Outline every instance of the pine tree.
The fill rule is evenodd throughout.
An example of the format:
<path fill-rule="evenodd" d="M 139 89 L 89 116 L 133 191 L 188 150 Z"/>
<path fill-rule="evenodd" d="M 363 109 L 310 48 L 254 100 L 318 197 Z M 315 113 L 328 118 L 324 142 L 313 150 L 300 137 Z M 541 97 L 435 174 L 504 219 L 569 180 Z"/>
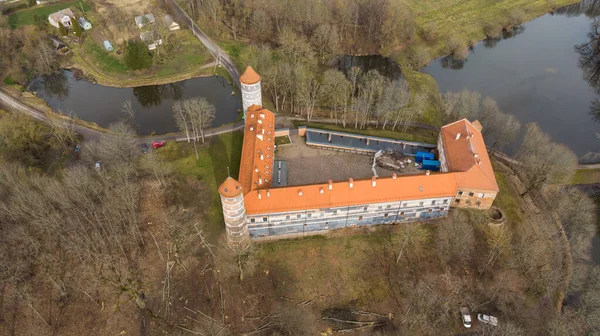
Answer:
<path fill-rule="evenodd" d="M 59 31 L 62 37 L 63 36 L 67 36 L 67 30 L 65 26 L 64 26 L 62 22 L 59 21 Z"/>
<path fill-rule="evenodd" d="M 75 19 L 72 20 L 74 21 L 72 25 L 72 26 L 75 33 L 77 37 L 80 37 L 82 34 L 82 28 L 78 21 Z"/>
<path fill-rule="evenodd" d="M 149 51 L 145 43 L 139 40 L 132 40 L 127 42 L 127 45 L 124 60 L 125 64 L 132 70 L 146 69 L 152 66 L 152 56 Z"/>

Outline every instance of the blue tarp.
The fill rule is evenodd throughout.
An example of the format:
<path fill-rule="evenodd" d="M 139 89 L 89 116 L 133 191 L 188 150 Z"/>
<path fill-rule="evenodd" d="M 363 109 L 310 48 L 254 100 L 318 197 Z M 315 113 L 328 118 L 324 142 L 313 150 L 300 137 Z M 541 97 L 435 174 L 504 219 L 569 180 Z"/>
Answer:
<path fill-rule="evenodd" d="M 423 170 L 427 170 L 438 171 L 440 166 L 440 161 L 436 160 L 423 160 L 422 167 L 421 169 Z"/>
<path fill-rule="evenodd" d="M 433 160 L 435 155 L 427 152 L 417 152 L 416 155 L 416 159 L 415 157 L 416 162 L 423 162 L 423 160 Z"/>

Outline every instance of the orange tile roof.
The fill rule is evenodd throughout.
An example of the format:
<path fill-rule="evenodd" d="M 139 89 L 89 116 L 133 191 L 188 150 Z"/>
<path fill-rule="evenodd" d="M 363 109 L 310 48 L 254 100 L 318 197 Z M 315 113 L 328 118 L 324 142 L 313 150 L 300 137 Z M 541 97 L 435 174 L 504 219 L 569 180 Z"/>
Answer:
<path fill-rule="evenodd" d="M 219 186 L 218 191 L 221 195 L 225 197 L 232 198 L 236 197 L 242 194 L 242 187 L 241 183 L 230 177 L 226 177 L 228 178 Z"/>
<path fill-rule="evenodd" d="M 247 66 L 246 70 L 245 71 L 240 77 L 240 82 L 244 84 L 250 85 L 258 83 L 261 79 L 260 74 L 259 76 L 251 66 Z"/>
<path fill-rule="evenodd" d="M 258 188 L 267 188 L 271 186 L 274 160 L 274 125 L 275 117 L 272 112 L 257 105 L 253 105 L 248 108 L 246 115 L 246 120 L 239 175 L 239 180 L 242 186 L 244 194 Z"/>
<path fill-rule="evenodd" d="M 450 172 L 457 172 L 456 177 L 457 185 L 460 187 L 495 191 L 499 190 L 490 159 L 481 133 L 476 124 L 474 125 L 465 118 L 456 122 L 443 126 L 440 132 L 444 149 Z M 456 139 L 459 132 L 461 137 Z"/>
<path fill-rule="evenodd" d="M 265 190 L 253 190 L 245 195 L 245 205 L 248 215 L 257 214 L 338 207 L 366 204 L 441 197 L 452 197 L 456 195 L 457 189 L 454 174 L 450 173 L 433 174 L 429 175 L 416 175 L 375 179 L 358 180 L 352 181 L 354 187 L 350 188 L 350 181 L 331 183 L 331 190 L 330 183 L 269 189 Z"/>

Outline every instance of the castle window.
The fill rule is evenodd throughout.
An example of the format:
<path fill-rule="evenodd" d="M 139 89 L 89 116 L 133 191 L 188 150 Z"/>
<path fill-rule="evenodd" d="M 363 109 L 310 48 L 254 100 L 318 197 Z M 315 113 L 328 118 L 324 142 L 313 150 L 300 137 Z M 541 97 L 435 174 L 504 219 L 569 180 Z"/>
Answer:
<path fill-rule="evenodd" d="M 384 208 L 382 206 L 378 206 L 378 210 L 382 210 Z"/>
<path fill-rule="evenodd" d="M 265 179 L 265 183 L 268 183 L 270 181 L 267 179 Z"/>
<path fill-rule="evenodd" d="M 307 218 L 312 218 L 312 214 L 310 213 L 308 213 L 307 216 Z"/>
<path fill-rule="evenodd" d="M 290 215 L 286 215 L 285 218 L 286 220 L 290 220 L 291 216 L 290 218 Z"/>
<path fill-rule="evenodd" d="M 473 197 L 474 195 L 473 191 L 472 193 L 471 191 L 468 195 L 470 196 L 468 197 Z"/>
<path fill-rule="evenodd" d="M 448 199 L 444 199 L 443 204 L 447 204 L 448 203 Z"/>
<path fill-rule="evenodd" d="M 467 205 L 470 205 L 471 203 L 470 199 L 469 201 L 468 199 L 466 202 Z"/>
<path fill-rule="evenodd" d="M 267 156 L 265 157 L 270 158 L 270 155 L 268 154 L 265 155 Z"/>
<path fill-rule="evenodd" d="M 365 206 L 363 209 L 363 211 L 367 211 L 368 207 Z"/>
<path fill-rule="evenodd" d="M 481 204 L 480 200 L 479 202 L 478 200 L 476 203 L 476 206 L 478 206 L 478 208 Z"/>
<path fill-rule="evenodd" d="M 424 202 L 419 202 L 419 206 L 422 206 L 420 207 L 424 206 Z"/>
<path fill-rule="evenodd" d="M 402 207 L 406 207 L 407 205 L 407 203 L 403 203 L 402 206 Z"/>
<path fill-rule="evenodd" d="M 478 196 L 480 198 L 484 198 L 485 194 L 484 196 L 484 193 L 479 193 Z"/>
<path fill-rule="evenodd" d="M 457 204 L 461 203 L 460 202 L 460 199 L 456 199 L 455 202 Z"/>
<path fill-rule="evenodd" d="M 255 218 L 251 218 L 250 221 L 251 223 L 255 223 Z"/>
<path fill-rule="evenodd" d="M 301 218 L 301 214 L 297 214 L 297 218 L 300 219 Z"/>
<path fill-rule="evenodd" d="M 391 208 L 391 205 L 387 205 L 386 208 L 389 209 Z"/>
<path fill-rule="evenodd" d="M 430 209 L 427 211 L 431 213 L 432 211 L 432 209 Z"/>
<path fill-rule="evenodd" d="M 359 216 L 358 221 L 359 219 L 359 221 L 363 219 L 363 216 Z"/>
<path fill-rule="evenodd" d="M 267 222 L 268 220 L 268 218 L 267 217 L 263 217 L 263 222 Z"/>
<path fill-rule="evenodd" d="M 433 200 L 431 203 L 431 205 L 435 205 L 436 204 L 436 200 Z"/>
<path fill-rule="evenodd" d="M 333 215 L 337 215 L 337 210 L 333 210 Z"/>
<path fill-rule="evenodd" d="M 387 218 L 388 217 L 388 213 L 385 213 L 384 216 L 385 217 Z"/>
<path fill-rule="evenodd" d="M 458 195 L 461 196 L 463 195 L 463 192 L 462 191 L 458 191 Z"/>
<path fill-rule="evenodd" d="M 399 215 L 404 215 L 406 213 L 403 211 L 399 213 L 401 214 Z"/>

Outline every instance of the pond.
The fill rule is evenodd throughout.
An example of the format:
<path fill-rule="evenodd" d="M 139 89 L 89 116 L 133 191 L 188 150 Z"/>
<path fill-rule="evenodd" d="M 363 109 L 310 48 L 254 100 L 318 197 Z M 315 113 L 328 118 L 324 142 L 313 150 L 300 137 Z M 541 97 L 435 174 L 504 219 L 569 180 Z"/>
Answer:
<path fill-rule="evenodd" d="M 78 118 L 86 121 L 93 122 L 103 127 L 107 127 L 112 123 L 122 120 L 131 121 L 131 117 L 122 111 L 122 105 L 126 100 L 130 100 L 135 114 L 135 126 L 141 135 L 172 133 L 179 131 L 173 118 L 172 111 L 172 105 L 178 100 L 193 97 L 204 97 L 216 107 L 216 115 L 211 127 L 218 126 L 236 121 L 241 110 L 241 102 L 238 94 L 232 95 L 234 89 L 225 78 L 218 76 L 196 78 L 169 84 L 124 88 L 108 87 L 92 83 L 86 80 L 76 80 L 71 71 L 64 70 L 56 75 L 36 78 L 28 86 L 28 91 L 37 92 L 38 96 L 46 101 L 53 110 L 65 113 L 71 113 Z"/>
<path fill-rule="evenodd" d="M 389 58 L 378 55 L 359 56 L 349 55 L 339 55 L 334 62 L 338 70 L 342 71 L 347 75 L 351 67 L 357 67 L 361 68 L 362 72 L 365 73 L 373 69 L 377 70 L 382 75 L 391 80 L 399 80 L 403 78 L 400 67 L 396 62 Z"/>
<path fill-rule="evenodd" d="M 580 157 L 589 152 L 600 152 L 600 141 L 596 135 L 600 130 L 600 95 L 600 50 L 595 48 L 600 34 L 600 28 L 593 26 L 595 19 L 600 13 L 600 0 L 586 1 L 559 9 L 554 15 L 548 14 L 532 21 L 500 39 L 483 41 L 475 46 L 466 62 L 456 62 L 446 57 L 434 61 L 423 70 L 436 79 L 441 92 L 470 89 L 494 98 L 504 112 L 513 114 L 523 123 L 535 122 L 557 142 L 563 143 L 569 147 Z M 514 146 L 506 151 L 510 154 L 516 152 Z"/>

